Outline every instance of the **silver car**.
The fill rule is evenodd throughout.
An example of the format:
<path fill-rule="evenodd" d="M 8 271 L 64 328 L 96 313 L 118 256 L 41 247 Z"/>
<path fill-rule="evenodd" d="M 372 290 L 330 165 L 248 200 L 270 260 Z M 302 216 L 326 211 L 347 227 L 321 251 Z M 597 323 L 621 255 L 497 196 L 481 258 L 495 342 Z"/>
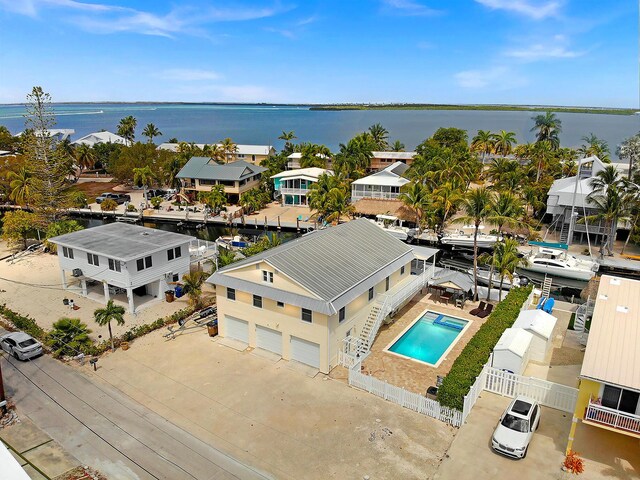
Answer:
<path fill-rule="evenodd" d="M 41 344 L 29 335 L 22 332 L 11 332 L 0 337 L 0 348 L 17 359 L 20 360 L 27 360 L 43 354 L 43 349 Z"/>
<path fill-rule="evenodd" d="M 523 458 L 526 456 L 529 444 L 533 436 L 534 431 L 538 428 L 540 420 L 540 405 L 533 399 L 523 396 L 518 396 L 511 403 L 500 419 L 492 438 L 492 448 L 497 452 L 515 458 Z"/>

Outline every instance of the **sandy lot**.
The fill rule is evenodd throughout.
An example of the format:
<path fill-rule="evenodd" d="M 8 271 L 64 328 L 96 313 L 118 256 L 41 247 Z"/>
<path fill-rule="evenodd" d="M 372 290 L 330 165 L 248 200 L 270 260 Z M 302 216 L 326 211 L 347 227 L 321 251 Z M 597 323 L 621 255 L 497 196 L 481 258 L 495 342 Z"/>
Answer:
<path fill-rule="evenodd" d="M 446 424 L 403 408 L 320 375 L 310 378 L 307 369 L 301 369 L 283 360 L 278 360 L 267 353 L 238 351 L 209 336 L 199 327 L 173 340 L 164 340 L 159 331 L 136 340 L 129 351 L 117 351 L 100 359 L 97 373 L 81 366 L 83 371 L 115 386 L 136 400 L 210 444 L 281 479 L 360 479 L 367 475 L 372 479 L 431 479 L 457 431 Z"/>

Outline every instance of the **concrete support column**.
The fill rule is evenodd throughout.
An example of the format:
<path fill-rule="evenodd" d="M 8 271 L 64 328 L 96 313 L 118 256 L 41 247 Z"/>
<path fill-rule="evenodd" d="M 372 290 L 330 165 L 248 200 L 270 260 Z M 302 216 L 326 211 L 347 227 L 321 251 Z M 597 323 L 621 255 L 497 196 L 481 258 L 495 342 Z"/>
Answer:
<path fill-rule="evenodd" d="M 578 418 L 574 415 L 572 419 L 572 423 L 568 439 L 567 447 L 566 448 L 565 455 L 569 455 L 568 454 L 571 450 L 573 445 L 575 434 L 578 421 Z"/>
<path fill-rule="evenodd" d="M 87 296 L 87 283 L 85 278 L 81 279 L 81 283 L 82 293 L 83 296 Z"/>
<path fill-rule="evenodd" d="M 67 285 L 66 281 L 65 270 L 63 269 L 60 270 L 61 276 L 62 285 L 63 289 L 67 289 Z"/>
<path fill-rule="evenodd" d="M 103 282 L 104 294 L 104 300 L 105 304 L 108 303 L 108 302 L 110 298 L 109 290 L 109 286 L 107 282 Z"/>
<path fill-rule="evenodd" d="M 135 313 L 134 299 L 133 295 L 133 291 L 132 287 L 128 287 L 127 290 L 127 295 L 129 307 L 129 313 L 133 314 L 134 313 Z"/>

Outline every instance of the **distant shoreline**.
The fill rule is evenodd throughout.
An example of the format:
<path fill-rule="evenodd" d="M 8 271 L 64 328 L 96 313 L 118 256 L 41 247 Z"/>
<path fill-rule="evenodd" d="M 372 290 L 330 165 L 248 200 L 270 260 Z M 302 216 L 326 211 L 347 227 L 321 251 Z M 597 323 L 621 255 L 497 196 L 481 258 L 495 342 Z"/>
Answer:
<path fill-rule="evenodd" d="M 518 111 L 541 112 L 551 111 L 561 113 L 603 114 L 612 115 L 634 115 L 639 109 L 631 108 L 588 107 L 537 105 L 474 104 L 423 104 L 403 103 L 381 104 L 352 103 L 344 104 L 282 103 L 272 103 L 208 102 L 162 102 L 142 101 L 134 102 L 108 101 L 94 102 L 54 102 L 52 106 L 75 105 L 197 105 L 220 106 L 257 106 L 290 107 L 301 107 L 316 111 L 380 110 L 415 110 L 468 111 Z M 24 103 L 12 103 L 10 104 L 0 104 L 0 106 L 24 106 Z"/>

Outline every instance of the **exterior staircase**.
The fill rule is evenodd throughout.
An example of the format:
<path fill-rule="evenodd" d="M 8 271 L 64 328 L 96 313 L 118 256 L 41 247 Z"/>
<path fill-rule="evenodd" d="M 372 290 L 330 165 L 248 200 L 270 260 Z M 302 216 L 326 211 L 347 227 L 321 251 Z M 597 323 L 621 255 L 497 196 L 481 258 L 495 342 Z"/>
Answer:
<path fill-rule="evenodd" d="M 381 323 L 388 313 L 383 315 L 383 311 L 385 308 L 384 302 L 380 303 L 378 299 L 375 304 L 372 306 L 364 325 L 361 330 L 359 336 L 360 340 L 360 344 L 357 352 L 361 354 L 368 352 L 370 349 Z M 380 322 L 378 321 L 381 316 Z"/>
<path fill-rule="evenodd" d="M 585 332 L 586 328 L 585 329 L 586 321 L 593 315 L 594 306 L 593 302 L 590 297 L 589 297 L 586 303 L 579 306 L 576 311 L 575 316 L 573 327 L 574 331 L 581 332 Z"/>
<path fill-rule="evenodd" d="M 541 292 L 541 296 L 544 297 L 549 298 L 552 284 L 552 278 L 545 276 L 543 283 Z"/>
<path fill-rule="evenodd" d="M 565 245 L 568 241 L 569 232 L 570 228 L 570 224 L 568 223 L 563 223 L 561 228 L 560 235 L 560 243 L 565 243 Z"/>

